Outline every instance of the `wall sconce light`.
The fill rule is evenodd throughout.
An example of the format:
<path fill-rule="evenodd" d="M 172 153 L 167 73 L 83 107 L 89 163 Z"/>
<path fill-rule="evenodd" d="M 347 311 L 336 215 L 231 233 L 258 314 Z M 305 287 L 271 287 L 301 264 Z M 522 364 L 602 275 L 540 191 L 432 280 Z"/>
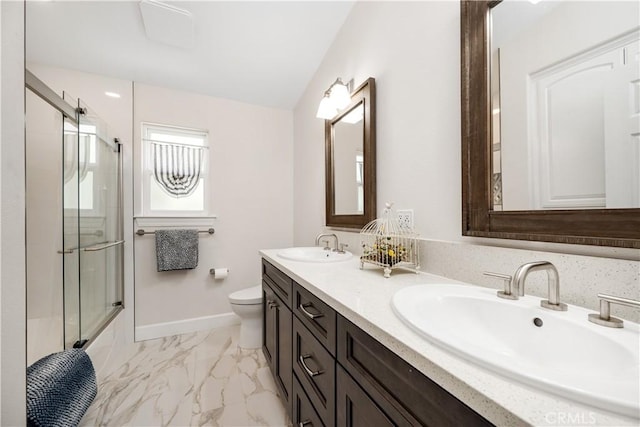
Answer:
<path fill-rule="evenodd" d="M 327 119 L 331 119 L 337 114 L 338 110 L 335 105 L 332 101 L 330 97 L 330 90 L 326 90 L 324 95 L 320 103 L 316 116 L 318 118 Z"/>
<path fill-rule="evenodd" d="M 332 118 L 342 109 L 349 105 L 351 101 L 350 90 L 349 85 L 342 82 L 341 78 L 337 78 L 335 82 L 331 85 L 329 89 L 325 91 L 324 95 L 320 103 L 316 116 L 317 118 L 328 119 Z"/>

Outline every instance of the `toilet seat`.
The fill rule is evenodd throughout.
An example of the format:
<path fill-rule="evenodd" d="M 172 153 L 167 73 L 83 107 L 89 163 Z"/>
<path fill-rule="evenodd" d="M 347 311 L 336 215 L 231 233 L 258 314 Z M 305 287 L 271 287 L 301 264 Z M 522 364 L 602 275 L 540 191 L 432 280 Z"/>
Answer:
<path fill-rule="evenodd" d="M 247 305 L 262 304 L 262 289 L 260 285 L 236 291 L 230 294 L 228 297 L 231 304 L 243 305 Z"/>

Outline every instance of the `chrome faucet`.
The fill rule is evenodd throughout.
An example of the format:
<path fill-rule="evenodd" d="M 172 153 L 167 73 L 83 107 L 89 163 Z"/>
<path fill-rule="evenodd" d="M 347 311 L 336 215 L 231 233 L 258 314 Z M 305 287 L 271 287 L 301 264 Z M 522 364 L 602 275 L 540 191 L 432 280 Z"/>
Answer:
<path fill-rule="evenodd" d="M 315 246 L 319 246 L 321 237 L 333 237 L 335 242 L 334 248 L 333 251 L 338 251 L 338 248 L 339 244 L 337 235 L 333 233 L 321 233 L 316 236 L 315 242 Z M 328 245 L 328 240 L 324 240 L 322 241 L 325 242 L 324 250 L 329 250 L 331 249 Z"/>
<path fill-rule="evenodd" d="M 530 272 L 543 270 L 547 272 L 548 282 L 548 300 L 541 300 L 541 307 L 558 311 L 567 311 L 567 305 L 559 301 L 559 277 L 558 272 L 554 265 L 547 261 L 539 261 L 525 264 L 519 267 L 516 271 L 513 277 L 499 273 L 485 272 L 484 275 L 498 278 L 504 280 L 504 290 L 497 292 L 497 296 L 501 298 L 516 300 L 520 297 L 525 295 L 524 290 L 524 285 L 527 277 Z"/>
<path fill-rule="evenodd" d="M 524 285 L 527 277 L 530 272 L 543 270 L 547 272 L 548 282 L 548 300 L 541 300 L 541 307 L 558 311 L 567 311 L 567 305 L 559 301 L 559 277 L 558 272 L 554 265 L 547 261 L 539 261 L 525 264 L 519 267 L 516 271 L 512 281 L 512 289 L 516 294 L 518 296 L 524 296 Z"/>

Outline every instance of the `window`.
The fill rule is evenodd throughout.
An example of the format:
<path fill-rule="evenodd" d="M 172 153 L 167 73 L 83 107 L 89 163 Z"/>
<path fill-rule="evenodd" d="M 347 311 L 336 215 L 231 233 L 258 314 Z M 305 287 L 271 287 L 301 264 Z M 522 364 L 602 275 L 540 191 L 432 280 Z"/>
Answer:
<path fill-rule="evenodd" d="M 64 208 L 74 210 L 79 208 L 86 213 L 93 213 L 98 215 L 99 208 L 93 195 L 98 193 L 100 183 L 94 177 L 99 165 L 97 143 L 97 131 L 95 125 L 81 124 L 79 129 L 70 122 L 65 121 L 64 126 L 63 152 L 64 160 Z"/>
<path fill-rule="evenodd" d="M 207 166 L 208 152 L 207 131 L 143 123 L 142 128 L 142 138 L 144 169 L 143 174 L 143 216 L 206 216 L 208 212 Z"/>

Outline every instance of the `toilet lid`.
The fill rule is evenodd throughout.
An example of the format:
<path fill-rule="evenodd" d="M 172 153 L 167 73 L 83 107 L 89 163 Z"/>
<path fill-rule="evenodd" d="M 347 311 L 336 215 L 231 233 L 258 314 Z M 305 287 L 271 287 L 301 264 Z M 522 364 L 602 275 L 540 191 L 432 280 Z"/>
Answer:
<path fill-rule="evenodd" d="M 229 300 L 231 304 L 246 305 L 254 304 L 258 304 L 262 302 L 262 289 L 260 285 L 240 290 L 234 292 L 229 295 Z"/>

